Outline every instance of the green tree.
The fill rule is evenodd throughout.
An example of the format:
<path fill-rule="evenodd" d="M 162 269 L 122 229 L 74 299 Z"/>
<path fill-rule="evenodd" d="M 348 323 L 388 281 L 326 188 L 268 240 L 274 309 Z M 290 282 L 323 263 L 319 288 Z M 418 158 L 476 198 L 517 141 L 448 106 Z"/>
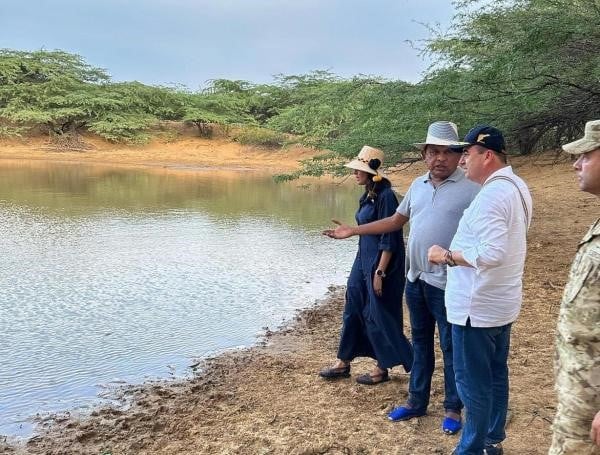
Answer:
<path fill-rule="evenodd" d="M 27 125 L 45 124 L 51 132 L 60 135 L 73 132 L 86 125 L 93 111 L 106 108 L 113 102 L 104 98 L 99 89 L 101 85 L 108 82 L 109 78 L 104 70 L 90 66 L 79 56 L 59 51 L 47 51 L 25 52 L 2 49 L 0 53 L 0 117 L 10 122 Z"/>
<path fill-rule="evenodd" d="M 558 145 L 579 135 L 585 121 L 600 116 L 600 54 L 596 51 L 600 46 L 600 0 L 514 0 L 488 1 L 468 0 L 460 3 L 460 13 L 450 32 L 434 37 L 428 45 L 429 51 L 440 57 L 438 69 L 431 74 L 431 79 L 454 82 L 444 85 L 446 98 L 457 103 L 479 120 L 496 123 L 506 130 L 514 147 L 523 153 Z"/>
<path fill-rule="evenodd" d="M 244 112 L 244 105 L 240 98 L 227 93 L 215 92 L 206 91 L 208 92 L 194 93 L 187 94 L 184 98 L 184 113 L 183 120 L 187 122 L 195 125 L 198 129 L 200 136 L 205 137 L 210 137 L 213 132 L 213 125 L 228 125 L 238 123 L 253 123 L 252 118 Z"/>
<path fill-rule="evenodd" d="M 109 140 L 118 142 L 141 143 L 147 142 L 150 138 L 148 130 L 160 120 L 181 120 L 185 113 L 185 105 L 183 97 L 180 92 L 172 88 L 148 86 L 135 81 L 122 83 L 108 84 L 101 88 L 104 99 L 112 101 L 102 110 L 98 105 L 87 125 L 88 129 Z"/>
<path fill-rule="evenodd" d="M 148 139 L 147 130 L 159 120 L 178 120 L 184 116 L 184 104 L 181 94 L 175 89 L 147 86 L 138 82 L 111 83 L 108 75 L 104 70 L 90 66 L 79 56 L 59 51 L 45 51 L 25 52 L 0 49 L 0 119 L 5 130 L 42 125 L 54 136 L 56 141 L 67 144 L 71 137 L 78 145 L 77 134 L 86 129 L 112 141 L 143 142 Z"/>
<path fill-rule="evenodd" d="M 362 108 L 362 104 L 365 94 L 377 87 L 383 82 L 379 79 L 364 77 L 357 77 L 347 80 L 339 78 L 328 72 L 322 71 L 317 71 L 305 75 L 283 76 L 278 76 L 278 82 L 287 93 L 286 101 L 288 105 L 280 110 L 279 114 L 269 120 L 268 125 L 280 131 L 301 136 L 306 144 L 317 146 L 328 146 L 341 136 L 347 125 L 351 124 L 354 118 Z"/>
<path fill-rule="evenodd" d="M 238 107 L 260 124 L 264 124 L 271 118 L 279 114 L 282 109 L 290 104 L 288 93 L 286 89 L 276 84 L 253 84 L 247 81 L 241 80 L 214 79 L 204 93 L 225 95 L 237 99 Z"/>

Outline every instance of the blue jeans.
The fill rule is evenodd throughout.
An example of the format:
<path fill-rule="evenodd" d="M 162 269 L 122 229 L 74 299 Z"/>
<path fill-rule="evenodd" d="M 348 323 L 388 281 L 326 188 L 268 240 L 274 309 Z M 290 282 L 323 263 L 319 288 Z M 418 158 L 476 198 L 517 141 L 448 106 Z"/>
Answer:
<path fill-rule="evenodd" d="M 428 284 L 419 278 L 415 283 L 407 279 L 405 291 L 406 295 L 406 302 L 409 309 L 414 357 L 409 385 L 409 405 L 416 409 L 425 411 L 429 403 L 431 383 L 435 365 L 434 338 L 435 328 L 437 322 L 441 350 L 443 355 L 445 391 L 444 409 L 460 413 L 463 406 L 457 393 L 453 363 L 451 325 L 447 321 L 444 297 L 444 290 Z"/>
<path fill-rule="evenodd" d="M 468 320 L 466 326 L 453 325 L 453 339 L 454 367 L 458 392 L 466 408 L 466 420 L 456 452 L 457 455 L 481 455 L 486 444 L 498 443 L 505 439 L 505 424 L 508 405 L 509 385 L 507 360 L 509 351 L 511 323 L 500 327 L 484 328 L 471 327 Z"/>

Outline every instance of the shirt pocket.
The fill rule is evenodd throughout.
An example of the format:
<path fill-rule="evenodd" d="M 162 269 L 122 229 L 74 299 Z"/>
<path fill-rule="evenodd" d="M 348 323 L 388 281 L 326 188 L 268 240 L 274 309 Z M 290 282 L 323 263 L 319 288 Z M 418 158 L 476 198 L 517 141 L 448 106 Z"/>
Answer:
<path fill-rule="evenodd" d="M 588 254 L 584 254 L 578 255 L 574 261 L 570 272 L 569 279 L 564 291 L 563 298 L 564 304 L 568 305 L 574 301 L 586 284 L 595 285 L 591 283 L 595 281 L 597 286 L 598 276 L 600 273 L 600 265 L 594 260 L 592 252 L 588 252 Z"/>

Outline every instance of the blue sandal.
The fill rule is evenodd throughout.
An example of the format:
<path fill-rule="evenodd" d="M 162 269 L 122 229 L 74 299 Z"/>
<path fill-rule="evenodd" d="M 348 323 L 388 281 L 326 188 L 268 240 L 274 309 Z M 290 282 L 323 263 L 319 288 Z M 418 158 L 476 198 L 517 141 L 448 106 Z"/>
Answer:
<path fill-rule="evenodd" d="M 388 414 L 388 419 L 392 421 L 402 421 L 411 419 L 416 417 L 420 417 L 426 415 L 426 411 L 425 410 L 410 408 L 405 406 L 401 406 L 394 409 Z"/>
<path fill-rule="evenodd" d="M 443 420 L 442 425 L 442 429 L 445 434 L 449 435 L 453 435 L 459 432 L 462 428 L 462 421 L 460 420 L 456 420 L 450 417 L 445 417 Z"/>

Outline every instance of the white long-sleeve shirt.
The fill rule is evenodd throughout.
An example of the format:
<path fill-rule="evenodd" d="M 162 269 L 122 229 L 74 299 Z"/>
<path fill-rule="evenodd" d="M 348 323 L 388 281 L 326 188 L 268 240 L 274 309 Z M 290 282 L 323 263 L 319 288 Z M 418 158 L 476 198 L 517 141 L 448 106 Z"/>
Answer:
<path fill-rule="evenodd" d="M 526 234 L 531 221 L 532 207 L 532 199 L 526 184 L 523 180 L 514 174 L 510 166 L 506 166 L 489 176 L 481 190 L 464 213 L 450 247 L 451 251 L 461 251 L 464 258 L 472 267 L 460 266 L 448 268 L 448 279 L 445 294 L 448 322 L 464 326 L 468 318 L 472 327 L 499 327 L 515 321 L 520 311 L 522 299 L 522 278 L 526 253 Z M 518 186 L 520 193 L 515 185 L 509 181 L 495 178 L 499 176 L 509 178 Z"/>

